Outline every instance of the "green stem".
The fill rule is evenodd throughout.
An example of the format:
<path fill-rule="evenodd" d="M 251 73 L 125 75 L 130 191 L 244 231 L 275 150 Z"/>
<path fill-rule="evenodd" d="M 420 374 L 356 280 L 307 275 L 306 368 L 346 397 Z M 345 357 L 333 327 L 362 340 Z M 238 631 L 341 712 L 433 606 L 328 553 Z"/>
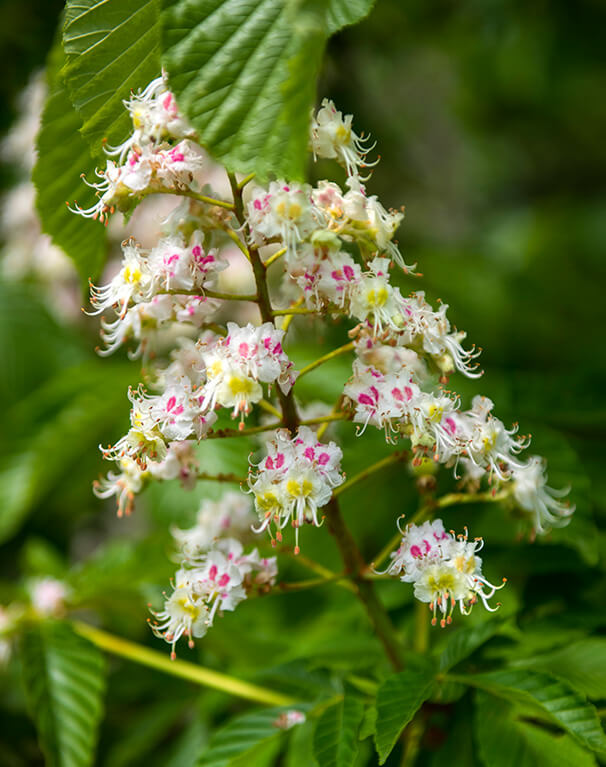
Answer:
<path fill-rule="evenodd" d="M 485 502 L 498 502 L 505 499 L 509 495 L 509 491 L 494 492 L 493 490 L 480 493 L 450 493 L 428 504 L 429 509 L 443 508 L 454 505 Z"/>
<path fill-rule="evenodd" d="M 203 439 L 224 439 L 249 436 L 278 429 L 285 425 L 281 422 L 272 423 L 272 424 L 256 426 L 242 429 L 235 429 L 227 428 L 210 431 Z"/>
<path fill-rule="evenodd" d="M 364 579 L 362 574 L 366 567 L 364 560 L 349 529 L 345 524 L 339 510 L 338 500 L 333 497 L 325 507 L 328 529 L 335 538 L 345 565 L 346 572 L 354 581 L 358 596 L 364 605 L 377 634 L 382 643 L 389 658 L 396 669 L 402 669 L 401 647 L 394 627 L 386 611 L 377 596 L 372 582 Z M 279 314 L 292 314 L 294 310 L 273 311 L 269 295 L 266 277 L 266 270 L 256 247 L 249 248 L 250 258 L 254 273 L 258 297 L 258 304 L 263 322 L 273 322 L 273 318 Z M 284 424 L 293 434 L 301 423 L 296 408 L 292 389 L 286 396 L 278 389 Z M 235 214 L 242 227 L 245 223 L 242 200 L 242 193 L 233 174 L 228 174 L 234 199 Z M 308 313 L 308 310 L 301 309 L 296 313 Z"/>
<path fill-rule="evenodd" d="M 253 294 L 237 294 L 215 291 L 206 289 L 189 291 L 180 289 L 174 289 L 176 290 L 158 291 L 155 295 L 162 295 L 166 294 L 171 295 L 177 295 L 205 297 L 233 301 L 240 301 L 257 303 L 258 297 Z"/>
<path fill-rule="evenodd" d="M 203 472 L 197 474 L 197 480 L 222 482 L 243 484 L 247 482 L 247 478 L 238 476 L 234 474 L 228 473 L 210 474 Z"/>
<path fill-rule="evenodd" d="M 416 761 L 420 749 L 421 741 L 425 727 L 425 717 L 422 708 L 416 715 L 410 724 L 406 727 L 403 738 L 403 755 L 401 763 L 401 767 L 413 767 Z"/>
<path fill-rule="evenodd" d="M 260 408 L 273 415 L 279 419 L 283 418 L 281 412 L 269 402 L 265 399 L 261 399 L 257 404 L 258 404 Z"/>
<path fill-rule="evenodd" d="M 407 459 L 408 455 L 405 451 L 398 451 L 387 457 L 382 459 L 348 480 L 333 491 L 333 497 L 337 497 L 344 492 L 348 490 L 354 485 L 387 466 Z"/>
<path fill-rule="evenodd" d="M 271 255 L 264 263 L 265 268 L 267 268 L 285 254 L 288 248 L 282 248 Z"/>
<path fill-rule="evenodd" d="M 278 316 L 295 315 L 293 314 L 307 315 L 316 314 L 320 313 L 319 310 L 310 309 L 303 307 L 291 307 L 291 308 L 279 310 L 272 310 L 271 313 L 272 317 Z"/>
<path fill-rule="evenodd" d="M 291 697 L 188 662 L 180 660 L 171 661 L 167 655 L 113 635 L 80 621 L 74 621 L 72 625 L 76 632 L 101 649 L 121 657 L 143 665 L 231 695 L 267 705 L 288 706 L 298 702 Z"/>
<path fill-rule="evenodd" d="M 353 350 L 354 346 L 353 342 L 350 342 L 324 355 L 301 369 L 298 375 L 298 380 L 303 376 L 325 363 L 341 355 Z"/>
<path fill-rule="evenodd" d="M 438 499 L 432 499 L 423 505 L 412 517 L 409 524 L 417 524 L 432 514 L 435 510 L 459 504 L 465 504 L 483 502 L 499 502 L 508 496 L 508 492 L 504 491 L 494 494 L 491 490 L 483 493 L 450 493 Z M 402 535 L 398 531 L 373 560 L 372 565 L 377 567 L 381 565 L 391 552 L 397 548 Z"/>
<path fill-rule="evenodd" d="M 241 181 L 237 183 L 237 187 L 241 190 L 242 189 L 254 178 L 256 174 L 253 172 L 244 177 Z"/>
<path fill-rule="evenodd" d="M 342 580 L 347 578 L 347 576 L 340 574 L 335 574 L 330 577 L 320 577 L 313 579 L 308 579 L 300 581 L 284 582 L 278 584 L 277 589 L 281 591 L 301 591 Z"/>
<path fill-rule="evenodd" d="M 281 328 L 284 332 L 284 336 L 285 338 L 291 323 L 294 319 L 295 314 L 286 315 L 282 323 Z M 303 296 L 292 303 L 291 307 L 295 308 L 302 305 L 304 301 Z"/>
<path fill-rule="evenodd" d="M 258 304 L 261 315 L 262 321 L 273 323 L 274 314 L 271 304 L 266 277 L 266 270 L 256 246 L 252 245 L 249 249 L 249 255 L 257 288 Z M 284 426 L 294 433 L 298 425 L 298 416 L 293 396 L 286 396 L 278 386 L 278 395 L 283 415 Z M 234 200 L 235 214 L 241 226 L 245 226 L 245 221 L 242 197 L 242 191 L 238 186 L 234 174 L 228 174 Z"/>
<path fill-rule="evenodd" d="M 227 228 L 223 230 L 229 238 L 233 241 L 243 254 L 246 258 L 246 259 L 250 261 L 250 256 L 248 248 L 246 246 L 237 235 L 235 232 Z"/>
<path fill-rule="evenodd" d="M 227 201 L 220 200 L 199 194 L 189 189 L 179 190 L 160 189 L 158 192 L 150 192 L 153 193 L 168 194 L 190 198 L 206 204 L 223 208 L 232 211 L 234 210 L 234 204 Z"/>

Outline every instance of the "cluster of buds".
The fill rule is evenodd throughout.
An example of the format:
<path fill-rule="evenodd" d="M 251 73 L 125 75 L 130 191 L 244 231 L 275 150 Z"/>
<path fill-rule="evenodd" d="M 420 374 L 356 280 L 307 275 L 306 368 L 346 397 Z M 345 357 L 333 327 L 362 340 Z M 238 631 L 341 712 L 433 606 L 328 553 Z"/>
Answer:
<path fill-rule="evenodd" d="M 506 583 L 506 579 L 498 586 L 491 584 L 482 574 L 482 559 L 476 555 L 483 548 L 483 541 L 479 539 L 469 540 L 467 530 L 463 536 L 445 531 L 442 520 L 437 519 L 432 522 L 426 522 L 419 526 L 410 523 L 403 532 L 399 548 L 390 555 L 392 560 L 386 572 L 399 577 L 401 581 L 413 584 L 415 597 L 420 601 L 428 604 L 433 613 L 432 626 L 438 623 L 437 613 L 441 612 L 440 625 L 444 627 L 452 622 L 452 614 L 457 602 L 462 614 L 468 615 L 479 598 L 487 610 L 494 612 L 498 606 L 491 607 L 487 601 Z"/>

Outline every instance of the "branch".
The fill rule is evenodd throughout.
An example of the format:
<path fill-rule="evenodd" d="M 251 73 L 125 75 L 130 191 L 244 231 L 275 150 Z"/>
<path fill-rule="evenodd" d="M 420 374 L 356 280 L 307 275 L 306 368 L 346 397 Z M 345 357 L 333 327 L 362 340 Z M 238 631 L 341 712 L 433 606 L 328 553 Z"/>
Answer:
<path fill-rule="evenodd" d="M 214 475 L 203 472 L 197 474 L 197 480 L 210 481 L 244 484 L 248 481 L 248 477 L 241 477 L 231 473 L 221 473 Z"/>
<path fill-rule="evenodd" d="M 333 491 L 333 497 L 337 497 L 344 492 L 360 481 L 365 479 L 385 467 L 407 459 L 408 455 L 407 451 L 398 451 L 382 459 L 348 480 Z"/>
<path fill-rule="evenodd" d="M 280 310 L 271 310 L 271 316 L 281 316 L 297 314 L 304 315 L 308 315 L 321 313 L 320 310 L 309 309 L 302 307 L 291 307 L 291 308 Z"/>
<path fill-rule="evenodd" d="M 265 268 L 267 268 L 285 254 L 288 248 L 282 248 L 271 255 L 264 263 Z"/>
<path fill-rule="evenodd" d="M 292 705 L 298 701 L 290 697 L 282 694 L 194 664 L 186 661 L 178 660 L 171 661 L 169 656 L 111 634 L 82 622 L 74 621 L 72 626 L 76 632 L 98 647 L 108 652 L 146 666 L 187 680 L 194 683 L 221 691 L 231 695 L 267 705 L 277 706 Z"/>
<path fill-rule="evenodd" d="M 180 289 L 161 291 L 157 291 L 155 295 L 182 295 L 204 297 L 233 301 L 241 301 L 257 303 L 258 299 L 257 295 L 251 294 L 236 294 L 214 291 L 203 288 L 189 291 Z"/>
<path fill-rule="evenodd" d="M 234 210 L 234 204 L 227 201 L 220 200 L 199 194 L 190 189 L 174 190 L 163 189 L 153 190 L 149 194 L 169 194 L 177 196 L 187 197 L 210 205 L 220 207 L 232 211 Z"/>
<path fill-rule="evenodd" d="M 324 355 L 301 369 L 298 375 L 298 379 L 325 363 L 341 355 L 353 350 L 354 346 L 353 342 L 350 342 Z"/>

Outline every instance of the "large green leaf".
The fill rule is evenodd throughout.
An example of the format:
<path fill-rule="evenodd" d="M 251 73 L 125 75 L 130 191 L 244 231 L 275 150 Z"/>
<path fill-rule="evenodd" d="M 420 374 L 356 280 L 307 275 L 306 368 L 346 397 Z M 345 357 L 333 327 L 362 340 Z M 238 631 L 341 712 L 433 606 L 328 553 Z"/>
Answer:
<path fill-rule="evenodd" d="M 43 111 L 37 141 L 37 160 L 32 176 L 36 189 L 36 206 L 43 232 L 50 236 L 54 244 L 63 249 L 74 262 L 83 279 L 98 277 L 106 252 L 106 228 L 68 210 L 66 203 L 73 205 L 76 200 L 84 210 L 97 201 L 94 191 L 82 181 L 81 174 L 94 179 L 95 164 L 88 147 L 79 132 L 82 122 L 69 99 L 63 78 L 56 65 L 51 65 L 50 90 Z"/>
<path fill-rule="evenodd" d="M 545 713 L 556 723 L 571 734 L 580 744 L 592 750 L 606 754 L 606 737 L 600 725 L 595 708 L 587 702 L 583 695 L 575 691 L 565 683 L 547 674 L 515 669 L 481 674 L 466 677 L 457 676 L 456 681 L 466 683 L 505 699 L 536 707 Z"/>
<path fill-rule="evenodd" d="M 102 714 L 102 699 L 105 683 L 103 658 L 98 650 L 86 640 L 75 635 L 68 625 L 48 621 L 30 628 L 23 637 L 21 644 L 21 662 L 26 692 L 48 767 L 85 767 L 93 762 L 98 725 Z"/>
<path fill-rule="evenodd" d="M 180 105 L 211 153 L 231 170 L 245 173 L 254 172 L 263 178 L 272 173 L 290 178 L 303 178 L 309 127 L 309 113 L 313 103 L 322 54 L 327 37 L 344 24 L 354 23 L 368 13 L 373 3 L 368 0 L 357 0 L 353 4 L 340 0 L 329 4 L 313 0 L 164 0 L 165 11 L 162 15 L 163 62 Z"/>
<path fill-rule="evenodd" d="M 129 116 L 121 103 L 132 91 L 142 88 L 160 74 L 159 0 L 67 0 L 63 39 L 64 49 L 67 57 L 63 72 L 72 102 L 82 120 L 82 133 L 96 156 L 102 156 L 102 141 L 106 138 L 111 145 L 123 142 L 132 130 Z"/>
<path fill-rule="evenodd" d="M 389 677 L 380 687 L 377 696 L 377 717 L 375 741 L 381 764 L 385 762 L 405 726 L 409 723 L 424 701 L 430 696 L 434 682 L 434 675 L 430 670 L 408 670 Z"/>
<path fill-rule="evenodd" d="M 314 755 L 320 767 L 350 767 L 354 762 L 358 749 L 358 742 L 357 733 L 364 714 L 364 705 L 359 699 L 352 696 L 346 695 L 342 700 L 327 709 L 321 716 L 317 724 L 314 736 Z"/>
<path fill-rule="evenodd" d="M 439 658 L 439 668 L 441 672 L 447 671 L 469 656 L 497 633 L 503 626 L 503 620 L 493 618 L 474 626 L 460 628 L 451 636 Z"/>
<path fill-rule="evenodd" d="M 565 646 L 544 654 L 513 661 L 513 665 L 533 670 L 546 672 L 566 680 L 570 685 L 590 698 L 600 699 L 606 697 L 606 637 L 591 637 Z"/>
<path fill-rule="evenodd" d="M 563 734 L 556 735 L 544 728 L 518 718 L 514 708 L 480 691 L 476 696 L 475 733 L 481 759 L 486 767 L 554 767 L 593 767 L 596 763 L 592 755 L 577 745 L 570 736 Z"/>
<path fill-rule="evenodd" d="M 277 707 L 256 711 L 237 717 L 215 733 L 208 746 L 201 755 L 197 765 L 201 767 L 234 767 L 247 764 L 250 766 L 259 764 L 260 749 L 264 749 L 282 736 L 284 731 L 278 725 L 280 718 L 288 709 Z"/>
<path fill-rule="evenodd" d="M 107 431 L 110 424 L 127 412 L 125 408 L 127 384 L 131 381 L 132 372 L 128 366 L 95 362 L 77 367 L 68 368 L 18 406 L 9 421 L 8 428 L 14 427 L 14 433 L 21 433 L 21 438 L 12 442 L 12 451 L 3 456 L 0 462 L 0 492 L 2 496 L 0 515 L 0 541 L 5 540 L 15 533 L 27 515 L 44 496 L 50 492 L 53 488 L 78 461 L 84 451 L 94 451 L 99 441 L 108 442 L 116 436 Z"/>

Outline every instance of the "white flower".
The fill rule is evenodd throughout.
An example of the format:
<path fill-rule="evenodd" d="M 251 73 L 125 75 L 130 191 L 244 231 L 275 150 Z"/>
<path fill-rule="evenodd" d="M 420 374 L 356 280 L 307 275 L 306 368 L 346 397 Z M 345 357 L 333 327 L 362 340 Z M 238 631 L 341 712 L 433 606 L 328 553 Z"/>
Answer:
<path fill-rule="evenodd" d="M 65 603 L 69 596 L 70 592 L 69 588 L 63 582 L 51 577 L 34 578 L 29 585 L 29 589 L 32 605 L 35 610 L 42 615 L 55 617 L 60 616 L 64 613 L 65 607 Z"/>
<path fill-rule="evenodd" d="M 343 116 L 341 112 L 336 109 L 334 104 L 331 100 L 323 99 L 321 107 L 312 121 L 311 130 L 311 144 L 314 158 L 319 157 L 330 159 L 336 158 L 340 164 L 346 168 L 348 175 L 358 175 L 358 168 L 371 167 L 365 161 L 367 153 L 374 148 L 374 144 L 369 147 L 365 146 L 367 140 L 356 134 L 351 127 L 353 116 L 349 115 Z"/>
<path fill-rule="evenodd" d="M 394 235 L 404 217 L 403 213 L 395 211 L 388 212 L 379 201 L 375 195 L 368 197 L 363 186 L 356 177 L 352 176 L 346 182 L 349 190 L 343 197 L 344 214 L 348 220 L 348 234 L 352 233 L 369 247 L 380 252 L 386 252 L 405 272 L 414 271 L 416 265 L 406 265 L 400 252 L 393 240 Z"/>
<path fill-rule="evenodd" d="M 188 637 L 190 647 L 193 647 L 193 637 L 200 638 L 206 634 L 208 627 L 208 617 L 209 609 L 205 602 L 194 598 L 190 588 L 189 576 L 186 570 L 180 570 L 176 573 L 174 591 L 165 601 L 163 610 L 158 612 L 152 611 L 157 621 L 150 624 L 154 634 L 171 644 L 171 660 L 176 658 L 175 643 L 184 635 Z"/>
<path fill-rule="evenodd" d="M 273 181 L 267 190 L 258 187 L 253 190 L 251 199 L 248 205 L 248 220 L 253 238 L 257 243 L 278 239 L 282 240 L 287 249 L 287 255 L 293 258 L 298 244 L 302 242 L 316 229 L 322 224 L 320 211 L 312 204 L 311 188 L 308 184 L 287 183 L 283 181 Z"/>
<path fill-rule="evenodd" d="M 130 115 L 133 125 L 133 133 L 124 143 L 116 147 L 105 146 L 105 150 L 108 155 L 118 155 L 121 163 L 132 146 L 150 143 L 154 144 L 170 139 L 179 139 L 194 135 L 194 131 L 179 114 L 174 95 L 169 91 L 164 77 L 160 76 L 152 81 L 144 90 L 132 95 L 129 99 L 123 102 Z"/>
<path fill-rule="evenodd" d="M 433 613 L 432 626 L 437 624 L 437 612 L 441 612 L 440 626 L 451 624 L 454 607 L 458 602 L 461 613 L 467 615 L 479 598 L 486 609 L 492 612 L 497 609 L 490 606 L 488 600 L 505 584 L 506 578 L 500 586 L 495 586 L 485 579 L 481 572 L 482 560 L 476 555 L 483 545 L 481 538 L 469 542 L 467 534 L 456 536 L 445 531 L 441 519 L 418 526 L 413 524 L 406 526 L 399 549 L 391 554 L 392 561 L 386 572 L 414 585 L 414 595 L 419 601 L 428 603 Z"/>
<path fill-rule="evenodd" d="M 286 430 L 277 431 L 273 441 L 267 443 L 267 456 L 261 463 L 258 473 L 249 475 L 249 485 L 261 523 L 255 532 L 260 532 L 267 529 L 271 533 L 271 524 L 275 524 L 277 541 L 282 539 L 281 530 L 290 522 L 295 529 L 295 553 L 299 552 L 298 539 L 299 528 L 306 523 L 319 526 L 323 523 L 317 511 L 331 499 L 333 489 L 344 481 L 340 468 L 342 452 L 333 441 L 327 444 L 319 442 L 311 429 L 301 426 L 295 438 Z"/>
<path fill-rule="evenodd" d="M 154 158 L 154 169 L 160 185 L 171 189 L 188 188 L 193 182 L 195 173 L 203 167 L 203 159 L 200 147 L 192 141 L 185 139 L 172 148 L 156 151 Z"/>
<path fill-rule="evenodd" d="M 123 318 L 131 301 L 141 302 L 149 300 L 153 292 L 153 276 L 147 258 L 132 237 L 122 243 L 123 256 L 121 269 L 108 285 L 100 288 L 90 284 L 91 300 L 94 310 L 91 314 L 98 314 L 108 308 L 115 306 L 119 315 Z"/>
<path fill-rule="evenodd" d="M 466 413 L 471 422 L 471 439 L 467 445 L 466 454 L 473 463 L 486 468 L 499 479 L 503 481 L 507 480 L 509 471 L 514 468 L 520 468 L 523 464 L 518 460 L 514 456 L 527 447 L 530 441 L 528 437 L 514 437 L 518 429 L 517 425 L 508 431 L 502 422 L 491 414 L 493 404 L 490 399 L 477 394 L 472 401 L 472 409 Z"/>
<path fill-rule="evenodd" d="M 181 560 L 191 565 L 199 562 L 200 558 L 213 544 L 218 538 L 225 537 L 239 538 L 249 532 L 254 518 L 252 514 L 252 505 L 250 499 L 244 494 L 237 492 L 226 492 L 219 501 L 203 500 L 198 512 L 196 525 L 190 529 L 184 530 L 173 528 L 171 532 L 178 546 Z"/>
<path fill-rule="evenodd" d="M 285 331 L 276 329 L 272 322 L 258 326 L 248 325 L 241 327 L 230 321 L 227 325 L 227 337 L 219 339 L 204 355 L 207 381 L 202 390 L 202 408 L 211 409 L 218 405 L 232 409 L 232 417 L 240 416 L 242 425 L 244 417 L 250 412 L 252 405 L 260 401 L 264 395 L 261 383 L 271 384 L 276 381 L 283 392 L 288 394 L 297 376 L 292 363 L 284 352 L 281 343 Z"/>
<path fill-rule="evenodd" d="M 451 332 L 451 327 L 446 315 L 448 305 L 442 304 L 436 313 L 426 301 L 424 292 L 420 291 L 402 301 L 401 308 L 403 322 L 402 329 L 398 342 L 407 345 L 414 345 L 429 355 L 443 375 L 448 376 L 456 369 L 471 378 L 478 378 L 483 374 L 472 361 L 481 353 L 473 348 L 467 352 L 460 343 L 465 337 L 465 332 Z"/>
<path fill-rule="evenodd" d="M 553 527 L 562 527 L 568 524 L 571 516 L 575 512 L 575 507 L 560 500 L 569 493 L 570 488 L 556 490 L 547 486 L 546 460 L 537 456 L 531 456 L 526 464 L 511 466 L 511 484 L 513 496 L 519 507 L 530 514 L 535 533 L 545 534 Z"/>
<path fill-rule="evenodd" d="M 125 455 L 116 461 L 120 469 L 119 473 L 110 471 L 107 476 L 93 482 L 93 492 L 99 498 L 105 499 L 116 495 L 118 503 L 117 514 L 121 518 L 124 514 L 128 515 L 133 511 L 135 497 L 142 489 L 146 478 L 150 475 L 138 465 L 137 461 Z"/>
<path fill-rule="evenodd" d="M 193 637 L 202 637 L 212 625 L 218 612 L 231 611 L 247 597 L 247 592 L 256 587 L 266 589 L 274 584 L 277 570 L 275 558 L 261 559 L 256 549 L 245 555 L 239 541 L 231 538 L 224 538 L 216 542 L 213 549 L 196 557 L 196 568 L 183 567 L 176 572 L 174 592 L 165 600 L 164 611 L 152 612 L 158 621 L 150 624 L 155 635 L 164 639 L 172 645 L 171 658 L 175 657 L 174 647 L 179 638 L 184 635 L 189 638 L 189 644 L 193 647 Z"/>
<path fill-rule="evenodd" d="M 386 325 L 397 329 L 401 324 L 401 305 L 403 300 L 398 288 L 393 288 L 389 281 L 389 259 L 377 257 L 368 263 L 369 271 L 362 274 L 360 279 L 351 290 L 351 299 L 350 314 L 362 321 L 372 319 L 375 333 L 380 332 Z"/>
<path fill-rule="evenodd" d="M 372 367 L 366 366 L 359 360 L 355 360 L 353 366 L 353 377 L 344 387 L 344 393 L 355 405 L 354 422 L 363 424 L 362 429 L 357 433 L 362 434 L 369 424 L 384 429 L 387 441 L 393 441 L 391 432 L 398 433 L 400 423 L 411 423 L 421 393 L 419 387 L 413 380 L 412 373 L 406 367 L 402 367 L 398 374 L 390 373 L 384 374 Z"/>
<path fill-rule="evenodd" d="M 272 724 L 279 729 L 288 730 L 297 725 L 306 722 L 306 717 L 303 712 L 296 710 L 289 710 L 282 713 Z"/>
<path fill-rule="evenodd" d="M 166 455 L 162 461 L 148 463 L 147 468 L 150 476 L 162 480 L 179 479 L 183 488 L 190 490 L 195 487 L 198 477 L 199 468 L 192 441 L 173 441 L 168 444 Z M 194 428 L 198 439 L 200 439 L 195 421 Z M 216 418 L 211 420 L 210 427 Z M 213 416 L 215 414 L 209 414 L 205 417 Z"/>

